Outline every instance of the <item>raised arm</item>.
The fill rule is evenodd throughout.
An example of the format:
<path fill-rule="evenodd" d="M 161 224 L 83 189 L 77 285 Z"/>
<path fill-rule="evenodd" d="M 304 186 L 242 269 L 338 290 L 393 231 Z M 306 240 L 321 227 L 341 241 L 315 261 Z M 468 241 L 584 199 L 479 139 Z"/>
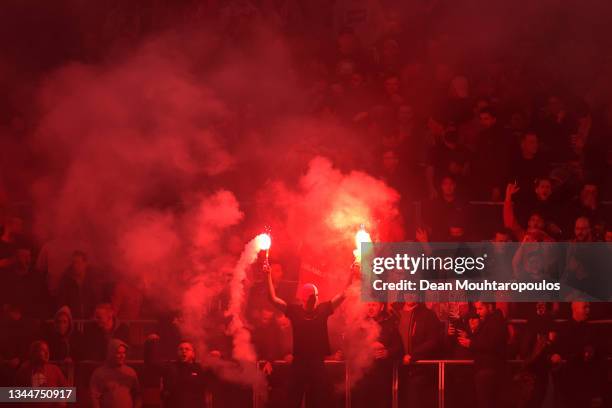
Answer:
<path fill-rule="evenodd" d="M 509 229 L 513 231 L 519 240 L 523 238 L 524 231 L 518 223 L 514 211 L 514 206 L 512 201 L 512 197 L 517 191 L 518 193 L 519 187 L 515 184 L 508 184 L 506 189 L 506 193 L 504 202 L 503 207 L 503 215 L 504 227 Z"/>
<path fill-rule="evenodd" d="M 268 297 L 271 303 L 278 309 L 284 313 L 287 308 L 287 303 L 282 299 L 276 296 L 276 292 L 274 286 L 271 275 L 271 269 L 269 265 L 265 264 L 263 268 L 266 274 L 267 282 L 268 293 Z"/>
<path fill-rule="evenodd" d="M 346 297 L 346 293 L 348 289 L 351 285 L 353 281 L 355 274 L 360 272 L 360 264 L 356 262 L 352 264 L 351 269 L 348 280 L 345 286 L 342 291 L 334 296 L 331 300 L 331 305 L 334 310 L 342 304 Z"/>

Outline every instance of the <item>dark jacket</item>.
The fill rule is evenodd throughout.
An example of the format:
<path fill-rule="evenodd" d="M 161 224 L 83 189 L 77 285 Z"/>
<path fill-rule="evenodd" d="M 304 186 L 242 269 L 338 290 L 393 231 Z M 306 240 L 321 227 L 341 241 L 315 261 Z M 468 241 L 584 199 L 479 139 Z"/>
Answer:
<path fill-rule="evenodd" d="M 6 272 L 0 291 L 5 290 L 5 295 L 1 298 L 0 303 L 8 303 L 19 306 L 25 316 L 33 318 L 44 318 L 48 317 L 48 311 L 51 304 L 47 286 L 46 277 L 42 274 L 31 270 L 27 271 L 19 270 L 17 266 Z"/>
<path fill-rule="evenodd" d="M 458 331 L 461 330 L 466 332 L 468 337 L 471 339 L 473 335 L 469 327 L 469 320 L 468 315 L 451 321 L 448 323 L 453 325 L 456 331 L 456 335 L 448 335 L 448 331 L 444 336 L 445 344 L 445 350 L 447 353 L 448 358 L 459 360 L 473 360 L 473 353 L 468 349 L 460 345 L 458 341 Z"/>
<path fill-rule="evenodd" d="M 110 339 L 117 339 L 128 343 L 128 327 L 122 324 L 115 318 L 113 327 L 110 333 L 106 333 L 97 325 L 93 323 L 86 326 L 83 337 L 84 350 L 82 358 L 86 360 L 94 360 L 101 361 L 105 360 Z"/>
<path fill-rule="evenodd" d="M 102 300 L 101 291 L 97 287 L 98 285 L 87 276 L 84 281 L 80 286 L 73 278 L 68 270 L 61 281 L 58 289 L 57 302 L 57 307 L 68 306 L 71 310 L 75 318 L 90 318 L 94 311 L 95 306 Z"/>
<path fill-rule="evenodd" d="M 401 311 L 400 316 L 399 329 L 405 354 L 410 354 L 413 361 L 428 359 L 432 359 L 436 357 L 441 345 L 441 324 L 434 312 L 429 309 L 423 304 L 419 304 L 410 312 Z M 413 314 L 412 319 L 410 317 L 411 312 Z"/>
<path fill-rule="evenodd" d="M 163 377 L 163 381 L 162 398 L 166 406 L 176 408 L 200 408 L 205 406 L 205 393 L 212 383 L 212 374 L 198 363 L 184 363 L 176 361 L 169 364 Z"/>
<path fill-rule="evenodd" d="M 505 365 L 506 347 L 508 333 L 505 321 L 503 317 L 499 311 L 494 311 L 481 321 L 479 326 L 472 338 L 470 348 L 474 356 L 474 363 L 476 370 L 483 369 L 500 369 Z"/>
<path fill-rule="evenodd" d="M 398 319 L 394 316 L 384 313 L 382 313 L 376 320 L 380 327 L 380 331 L 378 341 L 384 345 L 388 352 L 388 360 L 396 360 L 401 359 L 403 352 L 402 338 L 401 337 L 398 328 Z"/>
<path fill-rule="evenodd" d="M 61 335 L 55 330 L 53 322 L 49 327 L 47 327 L 43 335 L 43 337 L 49 346 L 50 356 L 51 360 L 58 361 L 62 361 L 68 358 L 75 360 L 79 360 L 82 355 L 82 337 L 80 333 L 74 329 L 74 325 L 72 315 L 70 310 L 66 305 L 57 311 L 54 317 L 54 321 L 61 314 L 68 316 L 70 327 L 68 332 L 65 337 Z"/>

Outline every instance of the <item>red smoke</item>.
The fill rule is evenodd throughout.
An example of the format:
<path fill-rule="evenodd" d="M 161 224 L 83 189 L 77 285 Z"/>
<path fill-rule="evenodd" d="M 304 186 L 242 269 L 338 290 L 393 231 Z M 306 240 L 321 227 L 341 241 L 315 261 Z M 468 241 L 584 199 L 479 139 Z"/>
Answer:
<path fill-rule="evenodd" d="M 402 240 L 402 227 L 398 209 L 399 194 L 382 182 L 363 172 L 353 171 L 346 174 L 335 168 L 327 158 L 316 157 L 310 162 L 307 172 L 300 178 L 296 189 L 281 181 L 274 182 L 259 195 L 259 210 L 277 223 L 272 229 L 276 232 L 281 229 L 298 248 L 301 256 L 300 281 L 313 282 L 320 288 L 321 300 L 327 300 L 344 287 L 350 273 L 355 245 L 355 234 L 363 223 L 374 241 Z M 361 301 L 358 282 L 353 282 L 344 305 L 332 322 L 332 331 L 341 332 L 345 345 L 350 346 L 345 351 L 353 383 L 357 381 L 374 359 L 368 351 L 378 335 L 378 326 L 366 318 L 365 304 Z"/>
<path fill-rule="evenodd" d="M 301 270 L 317 277 L 323 299 L 332 295 L 347 281 L 356 231 L 364 223 L 374 240 L 401 240 L 401 221 L 398 214 L 399 194 L 378 180 L 360 171 L 343 172 L 337 168 L 367 169 L 372 163 L 371 153 L 349 130 L 327 120 L 303 117 L 305 91 L 300 88 L 285 46 L 264 30 L 253 38 L 252 50 L 229 50 L 228 55 L 216 56 L 214 67 L 200 68 L 201 61 L 209 60 L 216 43 L 203 32 L 186 32 L 161 36 L 124 55 L 97 65 L 70 64 L 47 76 L 39 93 L 40 120 L 30 143 L 45 170 L 33 185 L 36 236 L 64 250 L 85 248 L 93 263 L 114 275 L 136 277 L 162 306 L 182 310 L 182 334 L 193 339 L 203 357 L 208 346 L 208 310 L 231 281 L 235 300 L 230 313 L 235 318 L 243 306 L 243 268 L 233 269 L 239 259 L 233 243 L 250 234 L 251 226 L 271 224 L 275 237 L 282 237 L 276 251 L 295 246 L 301 258 Z M 233 326 L 236 359 L 250 363 L 253 358 L 242 320 Z M 250 366 L 216 362 L 233 381 L 256 383 L 260 380 L 250 370 Z M 337 316 L 336 331 L 342 331 L 343 318 L 359 327 L 364 313 L 355 296 Z M 49 273 L 56 282 L 68 262 L 57 261 L 59 267 Z M 243 109 L 245 117 L 237 118 L 236 109 Z M 362 368 L 368 364 L 359 362 L 351 366 Z"/>

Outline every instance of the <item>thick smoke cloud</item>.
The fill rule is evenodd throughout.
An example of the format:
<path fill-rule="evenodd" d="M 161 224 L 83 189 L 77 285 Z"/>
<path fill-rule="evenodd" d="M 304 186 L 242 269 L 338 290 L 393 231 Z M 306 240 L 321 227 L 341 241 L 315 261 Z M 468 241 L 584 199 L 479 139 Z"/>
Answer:
<path fill-rule="evenodd" d="M 307 172 L 300 178 L 297 187 L 291 187 L 280 181 L 274 182 L 260 195 L 259 209 L 266 210 L 266 218 L 273 219 L 299 250 L 302 262 L 300 276 L 302 283 L 313 282 L 319 287 L 322 300 L 327 300 L 344 288 L 352 272 L 353 252 L 355 245 L 355 234 L 362 224 L 371 233 L 373 240 L 401 240 L 403 234 L 398 208 L 399 194 L 379 180 L 363 172 L 355 171 L 344 173 L 338 169 L 326 158 L 316 156 L 309 164 Z M 349 289 L 345 303 L 332 322 L 332 331 L 343 340 L 339 346 L 343 347 L 353 384 L 357 382 L 373 361 L 373 354 L 368 352 L 377 338 L 379 331 L 378 324 L 366 318 L 366 308 L 361 299 L 359 282 L 354 282 Z"/>
<path fill-rule="evenodd" d="M 305 118 L 307 90 L 299 88 L 300 79 L 284 44 L 266 29 L 257 30 L 249 48 L 230 49 L 219 55 L 223 40 L 202 30 L 187 30 L 155 36 L 134 49 L 114 55 L 97 64 L 71 63 L 47 75 L 37 95 L 38 123 L 29 143 L 42 169 L 32 186 L 34 202 L 34 232 L 50 254 L 84 248 L 106 276 L 137 280 L 162 308 L 181 309 L 181 333 L 194 341 L 203 360 L 210 349 L 211 308 L 228 287 L 232 288 L 230 314 L 235 321 L 229 333 L 233 338 L 236 363 L 210 359 L 228 380 L 261 385 L 261 378 L 253 369 L 254 353 L 243 317 L 245 266 L 251 263 L 252 250 L 242 258 L 234 242 L 244 243 L 265 225 L 271 225 L 275 238 L 275 251 L 296 250 L 301 260 L 300 280 L 310 280 L 310 270 L 327 276 L 317 282 L 325 299 L 342 288 L 350 272 L 355 231 L 364 223 L 375 239 L 399 239 L 402 235 L 397 206 L 399 194 L 362 170 L 371 166 L 371 156 L 355 133 L 325 118 Z M 335 332 L 361 348 L 376 337 L 375 327 L 368 324 L 357 294 L 353 292 L 333 323 Z M 371 361 L 347 350 L 356 379 Z M 68 259 L 49 269 L 52 286 L 56 286 Z"/>

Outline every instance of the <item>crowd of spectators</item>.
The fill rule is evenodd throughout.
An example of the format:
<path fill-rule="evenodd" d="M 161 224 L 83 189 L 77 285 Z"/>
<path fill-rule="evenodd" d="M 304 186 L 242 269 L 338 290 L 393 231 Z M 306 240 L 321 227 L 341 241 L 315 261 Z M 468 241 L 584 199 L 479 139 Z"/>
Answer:
<path fill-rule="evenodd" d="M 215 20 L 232 40 L 247 35 L 249 24 L 270 24 L 292 45 L 302 64 L 307 116 L 346 126 L 372 156 L 363 168 L 400 192 L 406 239 L 437 241 L 554 242 L 612 242 L 612 96 L 607 36 L 580 35 L 580 20 L 561 30 L 571 11 L 544 20 L 537 30 L 523 27 L 508 31 L 507 41 L 481 55 L 474 51 L 461 55 L 461 48 L 485 31 L 466 41 L 454 25 L 457 17 L 480 11 L 483 2 L 331 1 L 261 1 L 237 0 L 226 2 L 203 1 L 187 16 L 172 15 L 172 19 Z M 63 372 L 50 362 L 105 361 L 90 377 L 93 406 L 126 407 L 163 399 L 177 407 L 199 402 L 203 394 L 189 394 L 209 380 L 206 371 L 196 363 L 193 343 L 181 342 L 175 320 L 147 312 L 147 298 L 136 283 L 104 281 L 83 249 L 76 247 L 56 288 L 49 285 L 43 252 L 30 242 L 24 227 L 28 217 L 9 211 L 3 219 L 0 240 L 0 384 L 61 386 L 69 383 Z M 559 398 L 572 407 L 586 407 L 605 398 L 605 361 L 610 355 L 593 325 L 585 324 L 594 312 L 598 318 L 610 318 L 612 311 L 607 303 L 590 304 L 521 304 L 455 303 L 443 307 L 421 304 L 369 305 L 368 313 L 382 328 L 376 352 L 377 363 L 355 402 L 367 404 L 387 378 L 385 364 L 394 360 L 409 365 L 419 360 L 445 357 L 475 360 L 473 383 L 457 376 L 449 381 L 449 391 L 470 395 L 463 406 L 492 407 L 501 382 L 512 383 L 505 370 L 506 359 L 524 360 L 514 382 L 521 383 L 521 407 L 540 407 L 546 398 Z M 292 361 L 289 321 L 269 306 L 254 285 L 251 298 L 250 329 L 264 372 L 272 374 L 274 360 Z M 146 7 L 115 5 L 106 13 L 102 43 L 137 38 L 160 27 L 167 10 L 181 10 L 163 2 L 150 1 Z M 428 407 L 431 375 L 416 366 L 407 373 L 409 386 L 401 390 Z M 153 318 L 160 321 L 152 331 L 161 336 L 147 339 L 119 320 Z M 222 333 L 213 348 L 213 357 L 230 358 L 230 340 Z M 137 374 L 125 364 L 127 354 L 152 366 Z M 287 287 L 280 264 L 274 264 L 276 287 Z M 93 59 L 90 45 L 99 41 L 90 37 L 81 52 Z M 565 62 L 568 56 L 583 59 L 580 70 Z M 177 363 L 163 368 L 151 361 L 176 358 Z M 8 129 L 18 133 L 22 122 L 13 119 Z M 530 18 L 535 21 L 546 12 L 535 7 Z M 555 396 L 547 395 L 550 380 L 555 384 Z M 511 323 L 514 317 L 528 318 L 525 324 Z M 579 48 L 593 47 L 595 57 Z M 290 286 L 280 296 L 292 297 Z M 167 351 L 159 358 L 157 348 Z"/>

